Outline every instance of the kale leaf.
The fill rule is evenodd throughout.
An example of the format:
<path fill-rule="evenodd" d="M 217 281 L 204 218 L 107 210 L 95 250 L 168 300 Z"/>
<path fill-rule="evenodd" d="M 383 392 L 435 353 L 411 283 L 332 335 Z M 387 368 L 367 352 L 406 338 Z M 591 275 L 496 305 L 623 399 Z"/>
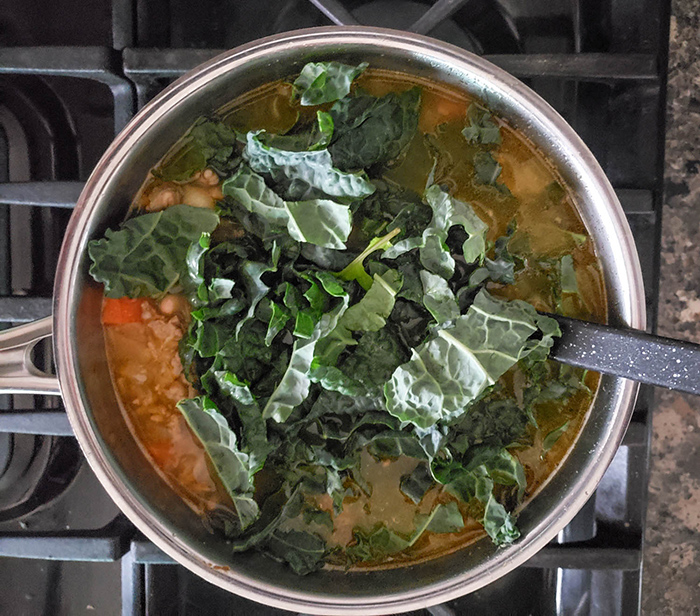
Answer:
<path fill-rule="evenodd" d="M 293 346 L 290 360 L 284 375 L 269 399 L 263 411 L 264 419 L 272 418 L 279 423 L 286 421 L 294 408 L 302 403 L 308 395 L 311 382 L 309 377 L 309 373 L 314 355 L 315 341 L 309 340 L 304 341 L 296 340 Z"/>
<path fill-rule="evenodd" d="M 446 243 L 450 229 L 454 226 L 459 226 L 466 232 L 467 238 L 462 245 L 462 255 L 467 263 L 482 262 L 486 252 L 486 234 L 489 228 L 475 213 L 469 204 L 454 198 L 437 185 L 432 185 L 426 191 L 424 198 L 433 211 L 433 216 L 430 223 L 420 237 L 411 237 L 401 240 L 384 252 L 384 258 L 393 259 L 415 248 L 420 248 L 420 262 L 425 269 L 448 280 L 454 275 L 455 261 Z"/>
<path fill-rule="evenodd" d="M 402 277 L 397 271 L 391 269 L 382 275 L 375 274 L 373 278 L 373 284 L 360 301 L 349 307 L 343 316 L 339 321 L 339 325 L 353 331 L 378 331 L 386 325 L 386 320 L 393 310 L 395 297 L 402 285 Z"/>
<path fill-rule="evenodd" d="M 223 395 L 227 396 L 237 415 L 242 427 L 243 443 L 241 450 L 248 455 L 248 464 L 252 474 L 259 471 L 263 466 L 268 455 L 271 451 L 271 447 L 267 439 L 267 428 L 258 404 L 247 385 L 239 380 L 233 373 L 226 371 L 214 371 L 213 375 Z"/>
<path fill-rule="evenodd" d="M 449 462 L 437 461 L 433 462 L 433 475 L 451 493 L 466 503 L 480 502 L 482 512 L 480 519 L 486 531 L 496 545 L 510 544 L 520 536 L 513 517 L 497 499 L 494 493 L 495 485 L 512 487 L 517 490 L 518 501 L 522 498 L 526 483 L 523 467 L 517 459 L 504 448 L 481 447 L 473 451 L 471 457 L 466 464 L 455 460 Z"/>
<path fill-rule="evenodd" d="M 471 103 L 467 111 L 467 119 L 470 124 L 461 131 L 468 142 L 475 144 L 501 144 L 502 140 L 500 132 L 500 128 L 493 118 L 489 111 L 477 103 Z"/>
<path fill-rule="evenodd" d="M 272 533 L 267 542 L 266 546 L 272 556 L 289 564 L 293 571 L 300 575 L 306 575 L 320 569 L 323 565 L 327 550 L 325 541 L 315 533 L 305 531 L 291 530 L 286 531 L 278 530 Z"/>
<path fill-rule="evenodd" d="M 510 252 L 509 245 L 517 230 L 517 226 L 514 220 L 508 226 L 506 235 L 499 237 L 496 241 L 494 247 L 494 258 L 492 259 L 487 256 L 484 260 L 484 265 L 478 268 L 471 273 L 468 286 L 470 289 L 478 287 L 488 279 L 501 284 L 511 284 L 515 283 L 516 266 L 521 270 L 524 266 L 524 259 L 520 256 Z"/>
<path fill-rule="evenodd" d="M 199 242 L 203 233 L 211 233 L 219 223 L 219 216 L 210 210 L 183 205 L 174 205 L 160 212 L 139 215 L 123 223 L 118 231 L 107 229 L 103 239 L 88 242 L 88 252 L 92 262 L 90 273 L 95 280 L 105 284 L 105 295 L 112 298 L 127 297 L 158 297 L 176 289 L 187 274 L 186 258 L 191 244 Z"/>
<path fill-rule="evenodd" d="M 494 298 L 482 289 L 465 316 L 458 317 L 453 326 L 441 329 L 425 343 L 412 351 L 411 360 L 397 368 L 384 390 L 387 409 L 394 416 L 424 429 L 439 421 L 456 418 L 506 371 L 521 359 L 534 352 L 539 356 L 545 356 L 559 330 L 552 318 L 539 316 L 532 306 L 518 300 L 507 302 Z"/>
<path fill-rule="evenodd" d="M 300 98 L 301 106 L 313 106 L 341 99 L 349 93 L 352 81 L 367 68 L 368 63 L 362 63 L 355 67 L 337 62 L 312 62 L 305 65 L 294 83 L 295 89 Z"/>
<path fill-rule="evenodd" d="M 437 504 L 429 514 L 417 514 L 415 522 L 416 524 L 416 530 L 412 539 L 414 543 L 421 534 L 426 531 L 432 532 L 438 534 L 459 532 L 464 526 L 464 520 L 456 502 L 453 501 L 446 504 Z"/>
<path fill-rule="evenodd" d="M 333 309 L 321 315 L 318 321 L 314 326 L 311 335 L 306 339 L 297 338 L 293 344 L 290 360 L 284 375 L 269 398 L 263 410 L 263 417 L 281 423 L 288 419 L 295 407 L 299 406 L 308 396 L 311 382 L 309 374 L 311 370 L 317 341 L 327 335 L 336 328 L 339 320 L 347 309 L 348 303 L 348 296 L 343 292 Z"/>
<path fill-rule="evenodd" d="M 504 447 L 510 446 L 523 436 L 527 426 L 531 421 L 527 411 L 513 398 L 498 399 L 490 398 L 484 398 L 476 403 L 461 417 L 457 423 L 451 426 L 450 448 L 463 454 L 471 447 L 483 444 Z"/>
<path fill-rule="evenodd" d="M 462 253 L 466 263 L 480 262 L 483 258 L 486 250 L 485 237 L 489 227 L 477 216 L 469 205 L 452 197 L 438 186 L 434 185 L 427 189 L 425 196 L 427 202 L 433 210 L 433 218 L 428 228 L 424 233 L 424 242 L 425 246 L 421 251 L 421 260 L 426 268 L 448 279 L 452 275 L 454 268 L 453 260 L 446 249 L 445 244 L 450 228 L 457 225 L 462 227 L 469 237 L 462 245 Z M 447 266 L 444 270 L 441 264 L 446 262 Z M 432 269 L 428 264 L 434 264 Z"/>
<path fill-rule="evenodd" d="M 394 327 L 384 327 L 377 331 L 368 331 L 361 336 L 352 353 L 341 363 L 341 369 L 361 384 L 370 395 L 380 397 L 382 393 L 382 388 L 397 367 L 408 359 L 408 352 L 397 336 Z"/>
<path fill-rule="evenodd" d="M 543 440 L 542 445 L 542 449 L 543 453 L 547 452 L 554 446 L 561 436 L 565 433 L 569 426 L 569 421 L 565 422 L 565 423 L 548 433 Z"/>
<path fill-rule="evenodd" d="M 440 276 L 436 275 L 424 270 L 420 271 L 420 279 L 423 286 L 423 303 L 438 324 L 453 321 L 460 315 L 459 306 L 455 297 L 446 280 Z"/>
<path fill-rule="evenodd" d="M 506 195 L 511 195 L 510 191 L 504 183 L 497 181 L 503 168 L 489 151 L 478 150 L 473 157 L 473 165 L 476 178 L 479 183 L 493 186 Z"/>
<path fill-rule="evenodd" d="M 561 291 L 563 293 L 578 294 L 579 290 L 576 273 L 574 267 L 572 255 L 565 255 L 560 259 Z"/>
<path fill-rule="evenodd" d="M 266 145 L 261 137 L 265 131 L 252 131 L 247 134 L 243 156 L 253 170 L 262 174 L 268 174 L 275 183 L 287 184 L 296 181 L 309 188 L 315 189 L 321 193 L 332 197 L 356 199 L 365 197 L 373 193 L 375 189 L 364 172 L 346 173 L 334 167 L 330 152 L 326 149 L 307 151 L 288 151 Z M 300 192 L 298 187 L 292 191 Z"/>
<path fill-rule="evenodd" d="M 327 199 L 316 199 L 305 201 L 285 201 L 266 185 L 263 177 L 254 172 L 247 165 L 241 165 L 235 174 L 223 183 L 222 191 L 225 195 L 233 198 L 249 211 L 261 217 L 273 228 L 285 228 L 294 240 L 311 243 L 325 248 L 344 249 L 352 224 L 349 206 Z"/>
<path fill-rule="evenodd" d="M 424 463 L 419 463 L 412 472 L 406 475 L 402 476 L 400 483 L 400 490 L 416 504 L 419 504 L 427 492 L 435 483 L 428 465 Z"/>
<path fill-rule="evenodd" d="M 232 500 L 237 513 L 241 531 L 244 530 L 256 520 L 259 514 L 258 506 L 253 497 L 254 488 L 248 455 L 238 449 L 236 435 L 229 427 L 225 418 L 221 415 L 213 402 L 205 397 L 181 400 L 178 407 L 191 429 L 203 445 L 221 482 Z"/>
<path fill-rule="evenodd" d="M 292 132 L 282 135 L 264 133 L 262 136 L 265 144 L 282 150 L 293 151 L 312 151 L 325 149 L 330 143 L 332 139 L 334 131 L 334 124 L 332 116 L 328 113 L 323 111 L 317 111 L 316 122 L 300 131 L 295 127 Z"/>
<path fill-rule="evenodd" d="M 353 530 L 353 536 L 355 543 L 349 546 L 345 549 L 345 553 L 351 562 L 357 562 L 378 560 L 387 556 L 398 553 L 409 547 L 409 539 L 404 536 L 389 529 L 383 523 L 379 523 L 371 529 L 367 530 L 360 527 Z"/>
<path fill-rule="evenodd" d="M 414 521 L 414 530 L 409 536 L 389 529 L 380 522 L 369 530 L 358 527 L 353 530 L 354 544 L 346 548 L 346 554 L 351 562 L 378 560 L 399 553 L 415 544 L 423 536 L 426 531 L 438 534 L 458 532 L 464 527 L 463 518 L 456 503 L 452 502 L 446 504 L 437 504 L 429 514 L 416 514 Z"/>
<path fill-rule="evenodd" d="M 166 181 L 186 181 L 195 173 L 208 167 L 212 168 L 221 175 L 227 175 L 238 163 L 240 159 L 236 154 L 237 138 L 236 132 L 220 120 L 201 118 L 192 128 L 181 142 L 175 152 L 167 156 L 166 161 L 154 170 L 154 175 Z"/>
<path fill-rule="evenodd" d="M 415 134 L 417 126 L 421 99 L 420 88 L 414 88 L 401 93 L 390 93 L 382 97 L 375 97 L 365 93 L 342 99 L 333 106 L 330 111 L 334 124 L 334 135 L 329 150 L 336 166 L 343 170 L 365 169 L 374 165 L 388 163 L 399 158 Z"/>

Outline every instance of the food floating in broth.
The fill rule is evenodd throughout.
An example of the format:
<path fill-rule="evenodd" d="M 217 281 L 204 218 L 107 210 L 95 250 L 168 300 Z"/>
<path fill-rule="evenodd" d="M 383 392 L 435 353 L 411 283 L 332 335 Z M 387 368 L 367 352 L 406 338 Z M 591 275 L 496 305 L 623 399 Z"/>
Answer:
<path fill-rule="evenodd" d="M 397 567 L 455 550 L 485 536 L 504 547 L 518 540 L 517 513 L 570 450 L 597 387 L 598 376 L 546 360 L 559 326 L 541 311 L 604 321 L 605 292 L 595 250 L 568 192 L 542 154 L 520 133 L 463 92 L 405 74 L 327 61 L 307 64 L 293 82 L 273 82 L 234 101 L 216 116 L 199 120 L 145 180 L 126 222 L 89 244 L 92 277 L 104 285 L 103 322 L 113 382 L 133 434 L 162 476 L 234 551 L 257 549 L 305 575 L 322 567 Z"/>

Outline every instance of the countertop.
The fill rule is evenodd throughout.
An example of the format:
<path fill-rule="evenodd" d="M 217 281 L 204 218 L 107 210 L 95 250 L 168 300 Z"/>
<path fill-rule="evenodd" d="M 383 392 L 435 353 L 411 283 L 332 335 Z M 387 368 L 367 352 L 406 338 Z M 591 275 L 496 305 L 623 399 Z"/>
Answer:
<path fill-rule="evenodd" d="M 662 244 L 658 330 L 660 334 L 700 343 L 700 0 L 673 0 L 672 5 L 668 89 L 665 182 L 665 196 L 662 217 Z M 642 608 L 644 615 L 700 615 L 700 398 L 657 389 L 654 415 L 643 580 Z"/>

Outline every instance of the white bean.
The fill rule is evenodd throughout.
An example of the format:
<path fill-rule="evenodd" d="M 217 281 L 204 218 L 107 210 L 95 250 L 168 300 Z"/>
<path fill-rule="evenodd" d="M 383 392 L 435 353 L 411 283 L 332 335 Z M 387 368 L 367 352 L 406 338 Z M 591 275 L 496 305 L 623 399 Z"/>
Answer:
<path fill-rule="evenodd" d="M 215 202 L 208 189 L 194 184 L 188 184 L 184 186 L 183 197 L 183 202 L 188 205 L 195 207 L 214 209 L 215 205 Z"/>

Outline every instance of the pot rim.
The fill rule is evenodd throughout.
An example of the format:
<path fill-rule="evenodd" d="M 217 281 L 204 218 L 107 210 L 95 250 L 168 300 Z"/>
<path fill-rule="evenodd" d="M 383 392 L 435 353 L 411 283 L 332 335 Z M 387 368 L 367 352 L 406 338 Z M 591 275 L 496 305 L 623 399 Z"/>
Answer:
<path fill-rule="evenodd" d="M 86 251 L 89 223 L 97 207 L 102 189 L 120 172 L 120 162 L 124 155 L 159 118 L 198 88 L 237 66 L 280 47 L 310 50 L 320 45 L 340 47 L 344 42 L 379 47 L 399 48 L 409 56 L 419 55 L 441 65 L 449 65 L 455 74 L 468 74 L 533 113 L 558 141 L 558 146 L 573 152 L 572 160 L 589 193 L 608 204 L 606 224 L 618 231 L 619 243 L 609 248 L 627 277 L 628 287 L 619 299 L 616 309 L 621 324 L 640 329 L 645 327 L 645 307 L 640 265 L 629 226 L 615 194 L 598 163 L 580 138 L 546 102 L 517 79 L 496 66 L 465 50 L 424 36 L 388 29 L 354 26 L 314 28 L 283 33 L 255 41 L 219 55 L 178 79 L 135 116 L 109 147 L 86 183 L 68 227 L 59 260 L 54 295 L 54 330 L 57 370 L 68 417 L 89 463 L 100 481 L 120 508 L 151 541 L 177 561 L 208 581 L 245 597 L 277 607 L 321 614 L 383 614 L 420 608 L 449 600 L 476 590 L 524 563 L 555 536 L 588 500 L 614 456 L 625 432 L 639 384 L 619 379 L 615 380 L 615 415 L 593 460 L 578 473 L 565 495 L 564 502 L 549 511 L 519 542 L 460 575 L 389 595 L 350 597 L 325 596 L 260 584 L 237 572 L 222 572 L 153 520 L 148 511 L 130 491 L 112 465 L 89 418 L 87 403 L 79 385 L 76 343 L 76 311 L 81 257 Z"/>

